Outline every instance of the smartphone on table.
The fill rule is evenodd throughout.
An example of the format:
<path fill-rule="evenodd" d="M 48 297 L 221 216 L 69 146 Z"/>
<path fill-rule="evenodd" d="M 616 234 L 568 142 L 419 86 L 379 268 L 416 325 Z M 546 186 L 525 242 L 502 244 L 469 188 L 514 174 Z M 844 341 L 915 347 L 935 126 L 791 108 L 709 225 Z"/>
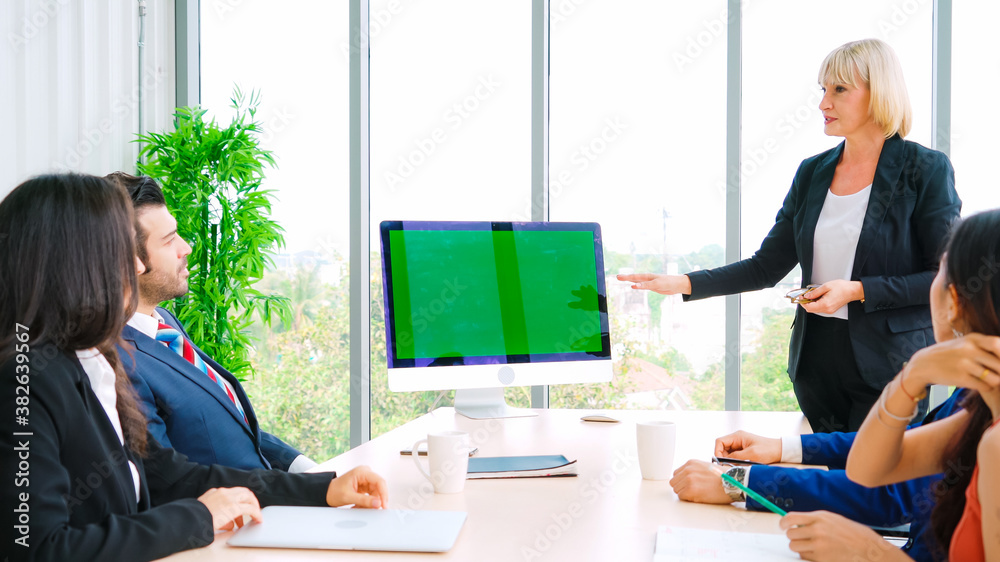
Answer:
<path fill-rule="evenodd" d="M 478 451 L 478 447 L 470 447 L 469 452 L 470 457 L 474 456 Z M 400 451 L 400 455 L 412 455 L 412 449 L 404 449 Z M 420 456 L 426 456 L 427 454 L 426 449 L 419 449 L 417 454 Z"/>
<path fill-rule="evenodd" d="M 713 457 L 713 459 L 719 463 L 735 464 L 746 465 L 763 465 L 766 463 L 762 463 L 748 460 L 739 459 L 724 457 Z"/>

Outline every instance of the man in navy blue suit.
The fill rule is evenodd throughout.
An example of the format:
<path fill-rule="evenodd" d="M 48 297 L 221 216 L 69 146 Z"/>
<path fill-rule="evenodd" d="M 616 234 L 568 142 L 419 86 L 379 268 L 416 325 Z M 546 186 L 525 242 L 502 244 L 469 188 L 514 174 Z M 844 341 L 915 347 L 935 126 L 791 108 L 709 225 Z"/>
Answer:
<path fill-rule="evenodd" d="M 123 350 L 120 355 L 147 416 L 149 432 L 162 446 L 174 448 L 196 463 L 223 465 L 242 469 L 273 468 L 301 473 L 317 464 L 274 435 L 261 431 L 251 403 L 239 382 L 232 374 L 197 347 L 173 314 L 157 305 L 186 294 L 188 290 L 187 258 L 192 248 L 177 234 L 176 221 L 167 208 L 161 189 L 153 179 L 116 172 L 108 177 L 124 186 L 132 198 L 136 219 L 137 253 L 147 270 L 138 277 L 139 301 L 137 311 L 123 331 L 123 338 L 135 351 Z"/>
<path fill-rule="evenodd" d="M 826 510 L 870 526 L 888 528 L 910 524 L 910 540 L 904 549 L 916 562 L 933 561 L 934 541 L 930 526 L 930 516 L 939 495 L 942 475 L 929 476 L 886 486 L 868 488 L 848 480 L 844 469 L 847 457 L 856 433 L 825 433 L 777 438 L 767 438 L 741 431 L 716 439 L 715 455 L 767 463 L 796 463 L 828 466 L 828 470 L 760 465 L 728 468 L 730 475 L 741 480 L 743 484 L 788 511 L 807 511 Z M 748 510 L 767 510 L 752 498 L 747 498 L 737 489 L 727 490 L 709 462 L 691 460 L 675 471 L 671 484 L 681 500 L 721 504 L 745 500 Z M 942 419 L 960 411 L 960 403 L 968 391 L 959 388 L 943 403 L 924 418 L 923 424 Z"/>

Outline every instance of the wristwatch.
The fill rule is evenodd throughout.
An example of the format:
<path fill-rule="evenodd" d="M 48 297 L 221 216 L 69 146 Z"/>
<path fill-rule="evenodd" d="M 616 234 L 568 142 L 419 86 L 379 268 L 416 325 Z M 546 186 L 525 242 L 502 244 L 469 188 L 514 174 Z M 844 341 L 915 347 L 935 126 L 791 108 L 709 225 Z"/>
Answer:
<path fill-rule="evenodd" d="M 743 502 L 746 498 L 744 492 L 736 486 L 724 479 L 723 480 L 723 487 L 732 502 Z M 726 474 L 728 475 L 738 482 L 745 484 L 746 472 L 746 467 L 739 466 L 735 466 L 726 470 Z"/>

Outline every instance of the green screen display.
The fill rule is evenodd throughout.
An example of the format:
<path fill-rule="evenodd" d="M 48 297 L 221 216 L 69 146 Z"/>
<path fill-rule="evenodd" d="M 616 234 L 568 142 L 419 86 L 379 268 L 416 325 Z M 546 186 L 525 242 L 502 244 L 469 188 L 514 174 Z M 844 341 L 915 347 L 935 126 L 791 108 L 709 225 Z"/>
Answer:
<path fill-rule="evenodd" d="M 396 360 L 416 359 L 602 352 L 602 331 L 594 232 L 586 231 L 389 230 L 389 242 Z"/>

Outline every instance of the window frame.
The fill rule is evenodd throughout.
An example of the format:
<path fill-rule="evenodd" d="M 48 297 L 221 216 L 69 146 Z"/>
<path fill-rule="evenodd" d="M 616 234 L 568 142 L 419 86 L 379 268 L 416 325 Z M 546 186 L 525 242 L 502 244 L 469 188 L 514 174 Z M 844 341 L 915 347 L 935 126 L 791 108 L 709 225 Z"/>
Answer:
<path fill-rule="evenodd" d="M 350 441 L 352 449 L 371 439 L 370 366 L 370 241 L 369 44 L 368 29 L 370 0 L 349 0 L 350 24 L 350 273 Z M 550 0 L 532 0 L 532 70 L 531 219 L 537 221 L 549 218 L 549 59 L 551 10 Z M 726 166 L 727 172 L 726 211 L 726 259 L 729 264 L 740 259 L 741 197 L 740 168 L 741 164 L 742 32 L 742 0 L 727 0 L 729 13 L 727 31 L 727 95 Z M 952 0 L 934 0 L 932 23 L 932 148 L 950 154 L 951 113 Z M 200 103 L 200 0 L 178 0 L 175 6 L 176 107 Z M 725 331 L 725 410 L 740 410 L 740 295 L 726 296 Z M 548 387 L 536 386 L 531 389 L 532 408 L 549 407 Z M 940 401 L 948 393 L 946 388 L 934 388 L 931 400 Z"/>

